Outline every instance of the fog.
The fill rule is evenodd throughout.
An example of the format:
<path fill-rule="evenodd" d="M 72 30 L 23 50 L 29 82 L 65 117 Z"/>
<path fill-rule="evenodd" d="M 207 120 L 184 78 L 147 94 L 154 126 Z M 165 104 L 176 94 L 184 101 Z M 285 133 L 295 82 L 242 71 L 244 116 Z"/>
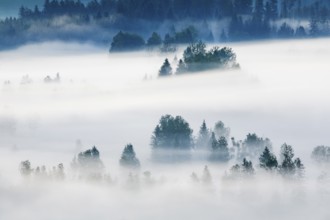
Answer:
<path fill-rule="evenodd" d="M 183 47 L 173 54 L 162 54 L 150 51 L 108 54 L 106 49 L 87 44 L 55 42 L 28 45 L 15 50 L 0 52 L 0 174 L 0 219 L 202 219 L 299 219 L 329 219 L 330 213 L 325 206 L 330 202 L 329 180 L 320 181 L 319 177 L 328 168 L 313 163 L 310 158 L 313 148 L 319 145 L 330 145 L 330 138 L 328 133 L 330 129 L 329 72 L 330 39 L 313 39 L 309 40 L 273 41 L 228 44 L 236 53 L 241 69 L 233 71 L 212 71 L 158 79 L 157 72 L 167 57 L 175 70 L 175 57 L 181 58 Z M 296 156 L 301 158 L 306 168 L 305 178 L 300 181 L 287 181 L 280 176 L 263 173 L 255 163 L 256 174 L 254 178 L 245 180 L 226 180 L 225 175 L 236 160 L 224 165 L 210 164 L 206 161 L 191 161 L 184 164 L 162 165 L 152 162 L 151 155 L 150 137 L 160 118 L 164 114 L 180 115 L 189 122 L 196 136 L 203 119 L 210 128 L 220 119 L 231 128 L 231 135 L 240 140 L 252 132 L 272 140 L 274 154 L 279 155 L 281 145 L 285 142 L 293 146 Z M 73 157 L 79 152 L 95 146 L 99 149 L 106 171 L 113 180 L 110 184 L 105 182 L 98 183 L 78 180 L 73 177 L 70 165 Z M 44 164 L 49 168 L 64 163 L 66 179 L 62 181 L 39 180 L 34 178 L 24 179 L 19 172 L 19 162 L 29 159 L 33 168 Z M 132 143 L 141 164 L 139 184 L 132 186 L 127 182 L 128 171 L 120 169 L 118 161 L 126 143 Z M 202 183 L 193 183 L 189 175 L 195 171 L 200 178 L 204 165 L 208 165 L 212 176 L 212 183 L 206 185 Z M 152 173 L 153 184 L 149 185 L 144 181 L 143 172 L 148 170 Z M 44 78 L 48 75 L 53 79 L 59 73 L 60 83 L 45 83 Z"/>

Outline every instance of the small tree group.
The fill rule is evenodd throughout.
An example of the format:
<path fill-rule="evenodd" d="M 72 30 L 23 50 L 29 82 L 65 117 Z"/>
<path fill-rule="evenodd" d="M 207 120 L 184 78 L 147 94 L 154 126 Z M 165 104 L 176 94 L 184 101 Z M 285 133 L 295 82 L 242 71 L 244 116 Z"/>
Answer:
<path fill-rule="evenodd" d="M 242 164 L 235 164 L 235 165 L 231 167 L 230 172 L 230 177 L 233 178 L 245 177 L 249 177 L 253 176 L 255 172 L 252 161 L 249 161 L 245 158 L 244 157 Z"/>
<path fill-rule="evenodd" d="M 230 69 L 239 68 L 239 65 L 236 60 L 236 55 L 231 48 L 225 47 L 220 49 L 219 47 L 214 47 L 208 51 L 206 49 L 206 44 L 200 41 L 196 43 L 193 43 L 187 47 L 184 51 L 183 55 L 183 59 L 180 59 L 176 70 L 176 74 L 179 74 L 191 72 L 196 72 L 219 68 L 222 69 Z M 164 62 L 161 69 L 166 65 L 167 69 L 173 69 L 166 58 Z M 159 71 L 159 76 L 166 76 L 171 74 L 162 74 Z"/>
<path fill-rule="evenodd" d="M 93 180 L 95 179 L 99 179 L 101 178 L 104 167 L 103 163 L 100 158 L 100 154 L 97 148 L 94 146 L 93 148 L 79 153 L 76 158 L 76 155 L 71 163 L 71 167 L 81 175 Z"/>
<path fill-rule="evenodd" d="M 299 178 L 303 177 L 304 173 L 304 166 L 299 158 L 294 159 L 294 152 L 292 146 L 288 145 L 285 142 L 281 147 L 281 162 L 279 163 L 276 157 L 273 153 L 271 153 L 268 147 L 266 147 L 261 155 L 260 154 L 259 161 L 260 167 L 268 171 L 279 171 L 279 173 L 286 177 L 295 177 Z"/>
<path fill-rule="evenodd" d="M 167 58 L 166 58 L 164 62 L 159 71 L 159 76 L 168 76 L 172 75 L 172 68 Z"/>
<path fill-rule="evenodd" d="M 45 179 L 49 179 L 63 180 L 65 177 L 64 171 L 64 167 L 62 163 L 58 164 L 55 168 L 55 165 L 51 170 L 47 172 L 46 166 L 37 166 L 36 168 L 32 168 L 31 163 L 29 160 L 25 160 L 20 163 L 20 167 L 19 167 L 21 175 L 24 177 L 29 177 L 32 175 L 35 177 Z"/>

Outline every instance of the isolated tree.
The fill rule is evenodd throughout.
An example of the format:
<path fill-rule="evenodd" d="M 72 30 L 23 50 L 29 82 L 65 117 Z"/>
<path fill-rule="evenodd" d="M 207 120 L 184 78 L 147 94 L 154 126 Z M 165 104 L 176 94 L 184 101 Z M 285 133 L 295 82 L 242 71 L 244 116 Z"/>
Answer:
<path fill-rule="evenodd" d="M 277 160 L 275 155 L 271 153 L 268 147 L 267 146 L 261 155 L 260 154 L 259 161 L 260 167 L 265 169 L 268 170 L 272 170 L 277 168 L 278 164 Z"/>
<path fill-rule="evenodd" d="M 185 63 L 184 63 L 182 59 L 180 59 L 176 70 L 176 74 L 182 74 L 187 72 L 187 68 Z"/>
<path fill-rule="evenodd" d="M 172 68 L 167 58 L 166 58 L 164 62 L 159 71 L 159 76 L 167 76 L 172 75 Z"/>
<path fill-rule="evenodd" d="M 31 164 L 29 160 L 25 160 L 27 161 L 22 161 L 20 164 L 19 170 L 20 168 L 20 173 L 24 176 L 28 176 L 32 173 L 33 169 L 31 168 Z"/>
<path fill-rule="evenodd" d="M 121 156 L 120 161 L 120 165 L 124 167 L 134 168 L 138 168 L 140 167 L 140 163 L 138 159 L 136 157 L 135 150 L 134 152 L 133 145 L 131 144 L 127 144 L 129 145 L 126 145 Z"/>
<path fill-rule="evenodd" d="M 285 142 L 281 147 L 281 152 L 282 162 L 280 166 L 280 172 L 285 175 L 293 175 L 295 172 L 295 164 L 293 158 L 294 156 L 294 152 L 292 146 L 288 145 Z"/>
<path fill-rule="evenodd" d="M 253 165 L 251 161 L 246 160 L 246 157 L 245 159 L 244 157 L 243 162 L 241 166 L 242 172 L 245 174 L 252 175 L 254 174 L 254 170 Z"/>
<path fill-rule="evenodd" d="M 155 128 L 151 140 L 151 144 L 154 149 L 169 149 L 186 150 L 190 150 L 193 145 L 192 132 L 194 131 L 190 127 L 188 122 L 187 122 L 180 116 L 174 117 L 170 115 L 165 115 L 161 117 L 158 125 Z"/>
<path fill-rule="evenodd" d="M 210 145 L 209 146 L 210 141 L 210 137 L 211 137 L 210 131 L 207 127 L 205 119 L 200 127 L 200 128 L 198 136 L 196 143 L 196 147 L 202 149 L 207 149 Z"/>

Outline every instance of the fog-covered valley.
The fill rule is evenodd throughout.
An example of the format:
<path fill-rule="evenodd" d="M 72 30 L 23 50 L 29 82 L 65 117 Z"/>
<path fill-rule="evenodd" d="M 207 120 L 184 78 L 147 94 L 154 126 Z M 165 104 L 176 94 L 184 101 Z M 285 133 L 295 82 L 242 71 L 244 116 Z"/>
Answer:
<path fill-rule="evenodd" d="M 109 54 L 104 49 L 89 45 L 55 42 L 30 45 L 13 50 L 0 52 L 0 101 L 0 219 L 170 219 L 222 219 L 298 219 L 328 219 L 330 214 L 326 207 L 330 199 L 327 174 L 328 165 L 315 163 L 311 158 L 312 150 L 319 145 L 329 146 L 330 139 L 327 133 L 330 129 L 328 84 L 330 67 L 327 62 L 330 54 L 330 39 L 322 39 L 236 43 L 228 44 L 236 53 L 241 70 L 221 71 L 217 70 L 162 78 L 157 77 L 159 69 L 166 57 L 174 68 L 181 57 L 183 48 L 172 54 L 153 52 L 115 53 Z M 226 179 L 232 165 L 242 162 L 233 159 L 223 164 L 211 163 L 206 160 L 191 160 L 185 163 L 173 164 L 159 164 L 152 160 L 151 136 L 161 116 L 167 114 L 180 115 L 189 123 L 196 137 L 204 119 L 211 129 L 219 119 L 230 128 L 230 136 L 242 141 L 249 132 L 264 138 L 270 138 L 274 154 L 279 157 L 281 144 L 286 143 L 292 145 L 296 157 L 301 159 L 305 167 L 305 176 L 300 180 L 288 180 L 277 174 L 269 174 L 258 167 L 258 163 L 254 161 L 255 176 L 247 178 Z M 75 177 L 71 164 L 73 157 L 82 151 L 89 149 L 95 145 L 100 152 L 100 156 L 105 168 L 104 173 L 112 176 L 110 181 L 85 181 Z M 65 176 L 64 180 L 39 179 L 34 177 L 26 178 L 20 174 L 19 163 L 28 159 L 33 167 L 45 165 L 50 176 L 53 166 L 63 163 Z M 132 171 L 134 182 L 129 176 L 129 171 L 120 167 L 119 161 L 123 148 L 131 142 L 141 163 L 140 169 Z M 203 171 L 205 164 L 210 169 L 211 181 L 205 181 Z M 59 82 L 44 82 L 48 74 L 53 80 L 58 72 L 60 77 Z M 194 182 L 191 177 L 192 172 L 196 173 L 200 182 Z M 150 171 L 151 177 L 147 176 L 145 171 Z"/>

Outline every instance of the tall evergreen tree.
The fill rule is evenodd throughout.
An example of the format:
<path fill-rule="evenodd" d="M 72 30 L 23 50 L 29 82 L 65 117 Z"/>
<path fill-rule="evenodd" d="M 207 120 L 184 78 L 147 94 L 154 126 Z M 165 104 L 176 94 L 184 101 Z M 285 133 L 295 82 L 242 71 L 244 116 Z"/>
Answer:
<path fill-rule="evenodd" d="M 252 175 L 254 174 L 254 170 L 253 165 L 251 161 L 246 160 L 246 158 L 243 159 L 242 168 L 242 172 L 245 174 Z"/>
<path fill-rule="evenodd" d="M 259 161 L 260 167 L 265 168 L 263 169 L 269 170 L 276 169 L 278 165 L 278 163 L 275 155 L 271 153 L 268 147 L 267 146 L 261 155 L 260 154 Z"/>
<path fill-rule="evenodd" d="M 172 75 L 172 68 L 167 58 L 166 58 L 164 62 L 159 71 L 159 76 L 168 76 Z"/>
<path fill-rule="evenodd" d="M 281 152 L 282 162 L 280 166 L 280 172 L 285 175 L 293 175 L 295 172 L 295 164 L 293 158 L 294 156 L 294 152 L 292 146 L 288 145 L 285 142 L 281 147 Z"/>
<path fill-rule="evenodd" d="M 210 135 L 210 130 L 207 128 L 205 119 L 200 127 L 200 128 L 196 144 L 196 147 L 202 149 L 207 149 L 209 147 L 210 139 L 211 133 Z"/>
<path fill-rule="evenodd" d="M 214 132 L 212 135 L 211 141 L 212 139 L 212 149 L 211 153 L 210 160 L 216 162 L 226 162 L 230 160 L 230 155 L 228 147 L 228 143 L 225 137 L 221 136 L 218 140 L 214 140 Z"/>

